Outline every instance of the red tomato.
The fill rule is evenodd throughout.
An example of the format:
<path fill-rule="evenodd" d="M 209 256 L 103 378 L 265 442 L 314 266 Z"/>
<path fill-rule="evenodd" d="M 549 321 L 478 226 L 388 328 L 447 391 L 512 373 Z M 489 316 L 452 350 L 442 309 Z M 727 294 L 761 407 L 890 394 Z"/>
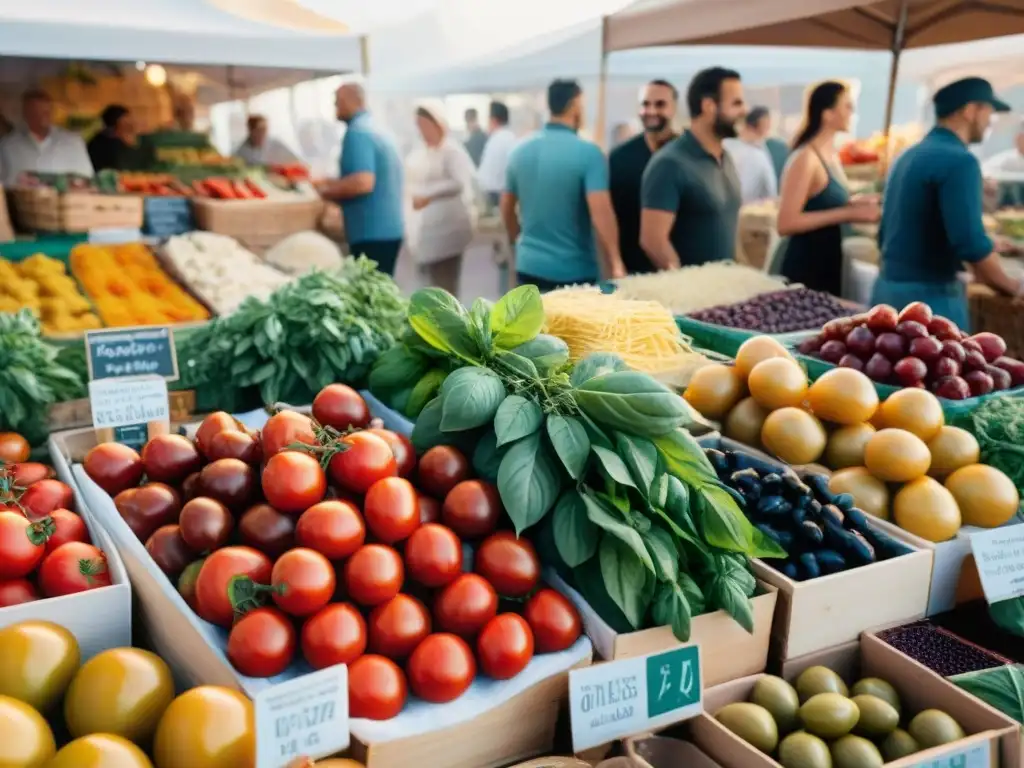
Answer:
<path fill-rule="evenodd" d="M 504 597 L 524 597 L 536 589 L 540 576 L 540 563 L 533 546 L 527 539 L 519 539 L 513 532 L 501 531 L 490 536 L 479 546 L 474 557 L 474 570 L 490 582 L 498 594 Z"/>
<path fill-rule="evenodd" d="M 205 418 L 198 429 L 195 436 L 195 442 L 198 449 L 207 459 L 211 459 L 210 453 L 213 437 L 222 432 L 246 432 L 245 427 L 233 417 L 225 412 L 221 411 L 212 413 Z"/>
<path fill-rule="evenodd" d="M 112 584 L 105 556 L 101 551 L 92 545 L 79 542 L 70 542 L 61 546 L 45 557 L 39 569 L 38 579 L 41 592 L 48 597 L 54 597 L 82 592 Z"/>
<path fill-rule="evenodd" d="M 178 521 L 182 538 L 191 550 L 197 554 L 218 549 L 226 544 L 234 528 L 234 519 L 228 509 L 218 501 L 204 496 L 188 501 L 182 508 Z"/>
<path fill-rule="evenodd" d="M 172 434 L 156 435 L 146 443 L 142 450 L 141 457 L 146 476 L 151 481 L 175 484 L 184 480 L 188 475 L 201 469 L 202 457 L 194 443 L 182 435 Z"/>
<path fill-rule="evenodd" d="M 461 542 L 453 532 L 444 526 L 434 523 L 428 523 L 418 528 L 409 538 L 404 547 L 405 565 L 411 578 L 429 588 L 442 587 L 452 582 L 462 573 L 463 555 Z"/>
<path fill-rule="evenodd" d="M 260 678 L 272 677 L 281 673 L 289 666 L 294 656 L 296 644 L 296 632 L 289 619 L 278 610 L 268 607 L 262 607 L 248 612 L 233 625 L 228 636 L 226 652 L 228 659 L 239 673 L 246 676 Z"/>
<path fill-rule="evenodd" d="M 330 560 L 343 560 L 351 556 L 364 544 L 366 532 L 362 517 L 357 507 L 348 501 L 338 500 L 326 500 L 307 509 L 298 519 L 295 531 L 296 542 L 301 546 L 318 551 Z"/>
<path fill-rule="evenodd" d="M 359 494 L 365 494 L 374 483 L 383 478 L 397 476 L 397 464 L 395 457 L 387 443 L 381 438 L 368 432 L 357 432 L 340 439 L 347 449 L 331 457 L 328 467 L 332 479 L 343 489 Z"/>
<path fill-rule="evenodd" d="M 433 610 L 438 629 L 468 638 L 474 637 L 497 612 L 498 597 L 493 587 L 483 578 L 475 574 L 461 574 L 435 597 Z"/>
<path fill-rule="evenodd" d="M 420 513 L 416 490 L 408 480 L 398 477 L 386 477 L 373 484 L 368 490 L 364 499 L 363 512 L 366 524 L 372 534 L 379 540 L 388 544 L 393 544 L 409 537 L 420 526 Z"/>
<path fill-rule="evenodd" d="M 74 509 L 74 497 L 72 489 L 61 481 L 53 479 L 47 479 L 38 482 L 29 487 L 21 496 L 18 501 L 25 510 L 28 517 L 35 519 L 47 516 L 57 509 L 61 508 L 70 510 Z"/>
<path fill-rule="evenodd" d="M 416 455 L 415 450 L 409 438 L 393 431 L 381 428 L 374 428 L 366 431 L 382 438 L 387 442 L 395 457 L 399 476 L 404 477 L 409 477 L 416 468 Z"/>
<path fill-rule="evenodd" d="M 270 560 L 262 553 L 248 547 L 241 546 L 225 547 L 213 553 L 205 560 L 196 582 L 196 614 L 212 623 L 225 627 L 231 626 L 235 611 L 229 592 L 229 584 L 235 576 L 247 576 L 256 583 L 269 584 L 272 568 Z"/>
<path fill-rule="evenodd" d="M 406 594 L 398 594 L 389 601 L 376 606 L 370 614 L 368 624 L 368 642 L 370 651 L 397 661 L 405 659 L 424 638 L 430 634 L 431 624 L 429 613 L 420 601 Z"/>
<path fill-rule="evenodd" d="M 265 425 L 261 433 L 262 446 L 264 459 L 275 455 L 294 443 L 317 444 L 312 421 L 308 416 L 292 411 L 285 410 L 278 413 L 270 418 Z"/>
<path fill-rule="evenodd" d="M 335 383 L 326 387 L 317 394 L 312 405 L 313 418 L 322 425 L 331 427 L 340 431 L 367 427 L 371 419 L 370 410 L 366 402 L 357 391 L 346 385 Z"/>
<path fill-rule="evenodd" d="M 42 543 L 34 543 L 30 530 L 32 523 L 18 512 L 0 512 L 0 580 L 16 579 L 26 576 L 34 570 L 42 560 L 45 553 L 45 548 Z"/>
<path fill-rule="evenodd" d="M 395 550 L 387 546 L 378 544 L 367 544 L 354 553 L 344 565 L 344 579 L 347 592 L 350 598 L 357 603 L 364 606 L 374 606 L 389 600 L 399 593 L 404 579 L 404 568 L 401 558 Z"/>
<path fill-rule="evenodd" d="M 534 648 L 534 640 L 532 631 L 528 623 L 518 614 L 506 613 L 495 617 L 486 624 L 477 639 L 477 653 L 483 672 L 492 678 L 499 680 L 505 680 L 516 676 L 526 667 L 533 656 Z"/>
<path fill-rule="evenodd" d="M 27 440 L 19 434 L 12 432 L 4 432 L 0 434 L 0 463 L 4 463 L 15 464 L 21 462 L 27 461 L 31 452 L 31 448 Z"/>
<path fill-rule="evenodd" d="M 306 620 L 301 629 L 301 647 L 306 661 L 315 669 L 321 669 L 338 664 L 352 664 L 365 652 L 367 644 L 367 629 L 365 621 L 357 608 L 349 603 L 337 603 L 328 605 Z"/>
<path fill-rule="evenodd" d="M 24 462 L 10 466 L 13 476 L 14 485 L 18 486 L 22 488 L 26 488 L 39 481 L 53 478 L 55 475 L 53 468 L 44 464 L 36 462 Z"/>
<path fill-rule="evenodd" d="M 244 508 L 251 499 L 254 485 L 256 481 L 253 468 L 238 459 L 220 459 L 209 464 L 201 470 L 199 484 L 203 494 L 222 503 L 230 509 L 237 510 Z"/>
<path fill-rule="evenodd" d="M 262 478 L 262 488 L 267 502 L 280 511 L 293 514 L 299 514 L 323 499 L 327 488 L 326 477 L 318 462 L 312 455 L 295 451 L 284 451 L 273 456 L 268 460 L 264 468 Z"/>
<path fill-rule="evenodd" d="M 457 484 L 445 497 L 442 512 L 442 521 L 464 539 L 478 539 L 488 536 L 496 530 L 499 518 L 503 509 L 497 488 L 493 484 L 480 480 L 467 480 Z"/>
<path fill-rule="evenodd" d="M 145 545 L 146 550 L 158 568 L 172 580 L 177 579 L 190 564 L 195 556 L 195 552 L 190 548 L 183 537 L 180 526 L 172 524 L 163 526 L 157 529 L 147 541 Z"/>
<path fill-rule="evenodd" d="M 92 448 L 85 456 L 83 467 L 88 476 L 110 495 L 114 496 L 127 489 L 137 486 L 143 474 L 143 466 L 141 458 L 138 453 L 128 446 L 118 443 L 105 443 Z"/>
<path fill-rule="evenodd" d="M 435 446 L 427 451 L 420 459 L 418 466 L 418 487 L 438 499 L 444 499 L 455 486 L 469 477 L 470 471 L 469 464 L 465 456 L 456 448 L 449 446 Z"/>
<path fill-rule="evenodd" d="M 277 606 L 287 613 L 294 616 L 308 616 L 314 614 L 329 603 L 334 594 L 336 583 L 335 571 L 330 562 L 321 554 L 310 549 L 299 548 L 291 550 L 280 556 L 273 566 L 271 578 L 271 584 L 274 589 L 272 596 Z"/>
<path fill-rule="evenodd" d="M 51 515 L 36 522 L 32 525 L 31 532 L 37 541 L 43 540 L 46 555 L 63 544 L 74 541 L 86 543 L 90 543 L 90 537 L 86 526 L 81 517 L 65 509 L 56 509 Z"/>
<path fill-rule="evenodd" d="M 40 595 L 31 582 L 26 579 L 18 579 L 0 581 L 0 608 L 31 602 L 40 599 Z"/>
<path fill-rule="evenodd" d="M 214 461 L 223 458 L 235 458 L 251 465 L 258 465 L 262 459 L 262 450 L 258 438 L 246 432 L 232 431 L 223 431 L 214 435 L 209 444 L 207 459 Z"/>
<path fill-rule="evenodd" d="M 283 514 L 267 504 L 258 504 L 249 508 L 240 519 L 238 529 L 243 544 L 263 552 L 273 559 L 295 546 L 296 518 Z"/>
<path fill-rule="evenodd" d="M 177 522 L 182 508 L 180 496 L 173 488 L 161 483 L 151 483 L 139 488 L 131 488 L 118 493 L 114 499 L 115 507 L 122 518 L 139 540 L 145 542 L 158 528 Z"/>
<path fill-rule="evenodd" d="M 413 692 L 422 699 L 435 703 L 445 703 L 458 698 L 469 688 L 476 674 L 476 664 L 470 648 L 465 641 L 455 635 L 443 633 L 429 636 L 420 643 L 412 653 L 408 663 L 409 685 Z"/>
<path fill-rule="evenodd" d="M 572 646 L 579 638 L 582 632 L 580 616 L 570 601 L 554 589 L 545 588 L 537 592 L 526 604 L 524 611 L 524 617 L 532 629 L 538 654 L 562 651 Z"/>
<path fill-rule="evenodd" d="M 419 502 L 421 523 L 436 523 L 441 521 L 442 506 L 440 501 L 418 491 L 418 500 Z"/>
<path fill-rule="evenodd" d="M 404 706 L 407 696 L 407 687 L 405 677 L 399 667 L 390 660 L 378 655 L 363 655 L 350 665 L 348 671 L 349 703 L 349 716 L 353 718 L 365 718 L 373 720 L 388 720 L 398 715 Z"/>

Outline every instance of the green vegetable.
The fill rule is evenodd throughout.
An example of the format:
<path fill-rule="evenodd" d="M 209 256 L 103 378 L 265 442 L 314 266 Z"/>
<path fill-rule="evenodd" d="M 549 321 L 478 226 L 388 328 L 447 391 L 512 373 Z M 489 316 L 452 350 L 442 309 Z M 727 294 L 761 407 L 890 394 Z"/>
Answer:
<path fill-rule="evenodd" d="M 1024 665 L 1014 664 L 961 674 L 949 678 L 954 684 L 1018 722 L 1024 723 Z"/>
<path fill-rule="evenodd" d="M 956 418 L 954 423 L 972 433 L 979 443 L 980 451 L 980 462 L 994 467 L 1004 472 L 1014 483 L 1020 492 L 1024 495 L 1024 399 L 1014 397 L 1000 396 L 988 399 L 977 408 Z"/>

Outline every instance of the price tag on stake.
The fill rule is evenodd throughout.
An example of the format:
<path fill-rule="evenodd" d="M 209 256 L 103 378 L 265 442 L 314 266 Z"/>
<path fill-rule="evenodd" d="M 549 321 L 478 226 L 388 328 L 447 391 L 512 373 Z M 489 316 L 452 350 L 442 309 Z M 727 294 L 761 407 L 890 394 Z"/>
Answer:
<path fill-rule="evenodd" d="M 158 376 L 168 381 L 176 381 L 179 376 L 173 333 L 168 327 L 141 327 L 137 328 L 115 329 L 85 332 L 89 380 L 142 376 Z"/>
<path fill-rule="evenodd" d="M 990 742 L 986 740 L 957 751 L 945 755 L 941 757 L 914 764 L 912 768 L 991 768 L 992 764 Z"/>
<path fill-rule="evenodd" d="M 1024 596 L 1024 526 L 1012 525 L 971 534 L 970 542 L 985 598 L 989 604 L 1014 598 Z"/>
<path fill-rule="evenodd" d="M 337 665 L 271 686 L 254 696 L 256 744 L 256 768 L 283 768 L 297 757 L 306 757 L 315 760 L 331 756 L 348 748 L 350 741 L 349 726 L 347 665 Z"/>
<path fill-rule="evenodd" d="M 662 728 L 693 717 L 702 712 L 702 679 L 699 645 L 686 645 L 668 651 L 599 664 L 569 672 L 570 715 L 574 752 L 578 753 L 634 734 Z"/>

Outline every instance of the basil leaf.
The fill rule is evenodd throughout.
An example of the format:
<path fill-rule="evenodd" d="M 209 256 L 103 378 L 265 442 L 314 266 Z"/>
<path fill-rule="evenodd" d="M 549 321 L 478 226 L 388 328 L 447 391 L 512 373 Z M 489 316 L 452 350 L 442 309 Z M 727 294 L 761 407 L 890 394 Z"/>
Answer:
<path fill-rule="evenodd" d="M 692 616 L 691 607 L 683 590 L 675 582 L 661 583 L 657 589 L 651 609 L 653 621 L 659 626 L 670 626 L 674 636 L 681 642 L 688 642 L 690 637 Z"/>
<path fill-rule="evenodd" d="M 601 541 L 598 552 L 602 579 L 609 595 L 613 601 L 621 610 L 634 629 L 639 629 L 645 614 L 642 596 L 646 578 L 643 566 L 631 550 L 612 535 L 605 535 Z"/>
<path fill-rule="evenodd" d="M 625 464 L 619 456 L 613 451 L 594 444 L 591 448 L 592 453 L 597 457 L 599 465 L 607 476 L 616 483 L 623 486 L 636 487 Z"/>
<path fill-rule="evenodd" d="M 655 479 L 652 484 L 649 495 L 649 501 L 653 506 L 664 508 L 668 500 L 669 477 L 666 473 L 661 473 Z"/>
<path fill-rule="evenodd" d="M 619 356 L 612 353 L 599 352 L 590 354 L 576 364 L 570 377 L 570 383 L 576 388 L 592 378 L 609 373 L 628 370 L 628 366 Z"/>
<path fill-rule="evenodd" d="M 505 349 L 511 349 L 536 337 L 543 327 L 545 318 L 543 304 L 539 290 L 534 285 L 522 285 L 505 294 L 494 306 L 490 314 L 490 328 L 496 345 Z"/>
<path fill-rule="evenodd" d="M 546 424 L 548 436 L 555 451 L 569 475 L 576 480 L 582 479 L 585 471 L 591 448 L 591 444 L 586 429 L 578 419 L 557 414 L 550 414 L 547 418 Z"/>
<path fill-rule="evenodd" d="M 546 374 L 568 363 L 570 355 L 568 346 L 563 339 L 547 334 L 538 334 L 535 338 L 516 347 L 511 351 L 532 361 L 536 368 Z"/>
<path fill-rule="evenodd" d="M 490 482 L 496 482 L 501 462 L 506 451 L 497 448 L 495 431 L 489 428 L 481 437 L 474 450 L 472 460 L 473 469 L 479 477 Z"/>
<path fill-rule="evenodd" d="M 706 592 L 709 609 L 720 609 L 732 616 L 748 633 L 753 634 L 754 630 L 754 622 L 752 606 L 748 597 L 744 592 L 743 585 L 729 573 L 721 573 L 713 576 Z"/>
<path fill-rule="evenodd" d="M 677 580 L 677 584 L 682 590 L 690 607 L 692 615 L 696 616 L 705 612 L 706 600 L 700 587 L 692 577 L 687 572 L 680 572 Z"/>
<path fill-rule="evenodd" d="M 605 374 L 588 380 L 577 386 L 575 390 L 576 401 L 585 413 L 599 423 L 612 428 L 652 437 L 666 434 L 692 422 L 689 413 L 689 407 L 681 397 L 648 375 L 633 371 L 619 371 Z"/>
<path fill-rule="evenodd" d="M 752 525 L 738 506 L 734 498 L 719 484 L 703 486 L 699 489 L 697 499 L 704 539 L 710 546 L 729 551 L 741 553 L 753 558 L 784 558 L 788 556 L 781 546 Z"/>
<path fill-rule="evenodd" d="M 519 395 L 509 395 L 503 400 L 494 417 L 494 431 L 497 437 L 497 446 L 500 447 L 538 431 L 544 418 L 540 407 L 534 402 Z"/>
<path fill-rule="evenodd" d="M 700 535 L 693 519 L 690 508 L 690 493 L 688 487 L 675 476 L 667 475 L 667 499 L 663 507 L 673 521 L 686 531 L 690 535 L 699 540 Z"/>
<path fill-rule="evenodd" d="M 539 378 L 539 373 L 533 362 L 529 359 L 513 352 L 502 350 L 498 350 L 497 357 L 499 361 L 517 374 L 529 379 L 535 379 Z"/>
<path fill-rule="evenodd" d="M 582 496 L 587 509 L 587 514 L 590 521 L 619 540 L 630 549 L 643 565 L 647 569 L 654 575 L 655 569 L 653 562 L 639 533 L 614 515 L 599 498 L 589 492 L 584 492 Z"/>
<path fill-rule="evenodd" d="M 592 557 L 597 550 L 601 534 L 600 530 L 589 519 L 586 505 L 579 492 L 574 489 L 564 491 L 553 510 L 553 532 L 556 548 L 563 561 L 570 567 L 577 567 Z"/>
<path fill-rule="evenodd" d="M 614 437 L 618 454 L 627 466 L 637 488 L 647 497 L 650 493 L 651 488 L 657 468 L 658 456 L 657 448 L 648 440 L 620 432 L 615 432 Z"/>
<path fill-rule="evenodd" d="M 375 393 L 393 389 L 399 390 L 413 387 L 431 367 L 426 356 L 409 348 L 401 343 L 390 348 L 378 358 L 371 371 L 369 379 L 369 388 Z"/>
<path fill-rule="evenodd" d="M 411 419 L 416 419 L 427 403 L 436 397 L 447 376 L 446 372 L 435 368 L 423 375 L 411 390 L 404 412 Z"/>
<path fill-rule="evenodd" d="M 425 288 L 417 291 L 411 296 L 408 312 L 408 322 L 421 338 L 435 349 L 460 358 L 468 362 L 475 362 L 479 352 L 470 333 L 469 318 L 463 306 L 450 294 L 439 288 Z"/>
<path fill-rule="evenodd" d="M 652 559 L 658 579 L 663 582 L 675 582 L 679 573 L 679 554 L 675 540 L 670 532 L 653 524 L 642 538 Z"/>
<path fill-rule="evenodd" d="M 502 381 L 490 369 L 479 367 L 465 367 L 456 370 L 446 378 L 441 389 L 443 404 L 442 429 L 447 432 L 468 430 L 487 424 L 493 420 L 498 409 L 506 395 Z"/>
<path fill-rule="evenodd" d="M 415 422 L 410 439 L 417 452 L 421 454 L 433 447 L 446 443 L 446 438 L 441 429 L 441 425 L 443 406 L 441 397 L 436 397 L 423 408 Z"/>
<path fill-rule="evenodd" d="M 602 429 L 594 423 L 594 420 L 581 411 L 580 414 L 580 420 L 587 432 L 587 436 L 590 440 L 590 445 L 598 445 L 611 451 L 615 451 L 615 447 L 612 443 L 611 438 L 606 435 Z"/>
<path fill-rule="evenodd" d="M 999 667 L 958 674 L 949 678 L 949 681 L 1017 722 L 1024 722 L 1024 666 L 1016 663 Z"/>
<path fill-rule="evenodd" d="M 507 513 L 513 522 L 517 535 L 541 520 L 555 502 L 561 485 L 557 468 L 542 443 L 538 432 L 522 439 L 511 446 L 501 461 L 498 473 L 497 486 Z"/>
<path fill-rule="evenodd" d="M 717 481 L 717 474 L 702 448 L 686 429 L 678 429 L 653 441 L 669 472 L 691 488 L 701 483 Z"/>
<path fill-rule="evenodd" d="M 490 328 L 490 316 L 493 303 L 482 297 L 474 301 L 469 313 L 471 332 L 480 350 L 486 354 L 493 349 L 493 340 Z"/>

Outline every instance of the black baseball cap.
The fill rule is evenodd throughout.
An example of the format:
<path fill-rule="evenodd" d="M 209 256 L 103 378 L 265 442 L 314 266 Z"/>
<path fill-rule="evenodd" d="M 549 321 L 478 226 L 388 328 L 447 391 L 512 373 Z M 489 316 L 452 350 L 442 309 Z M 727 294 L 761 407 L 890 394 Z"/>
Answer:
<path fill-rule="evenodd" d="M 983 103 L 991 105 L 996 112 L 1002 113 L 1011 112 L 1011 105 L 997 98 L 991 84 L 985 79 L 978 77 L 969 77 L 958 80 L 943 87 L 934 94 L 933 101 L 937 118 L 942 119 L 956 112 L 965 106 L 972 103 Z"/>

